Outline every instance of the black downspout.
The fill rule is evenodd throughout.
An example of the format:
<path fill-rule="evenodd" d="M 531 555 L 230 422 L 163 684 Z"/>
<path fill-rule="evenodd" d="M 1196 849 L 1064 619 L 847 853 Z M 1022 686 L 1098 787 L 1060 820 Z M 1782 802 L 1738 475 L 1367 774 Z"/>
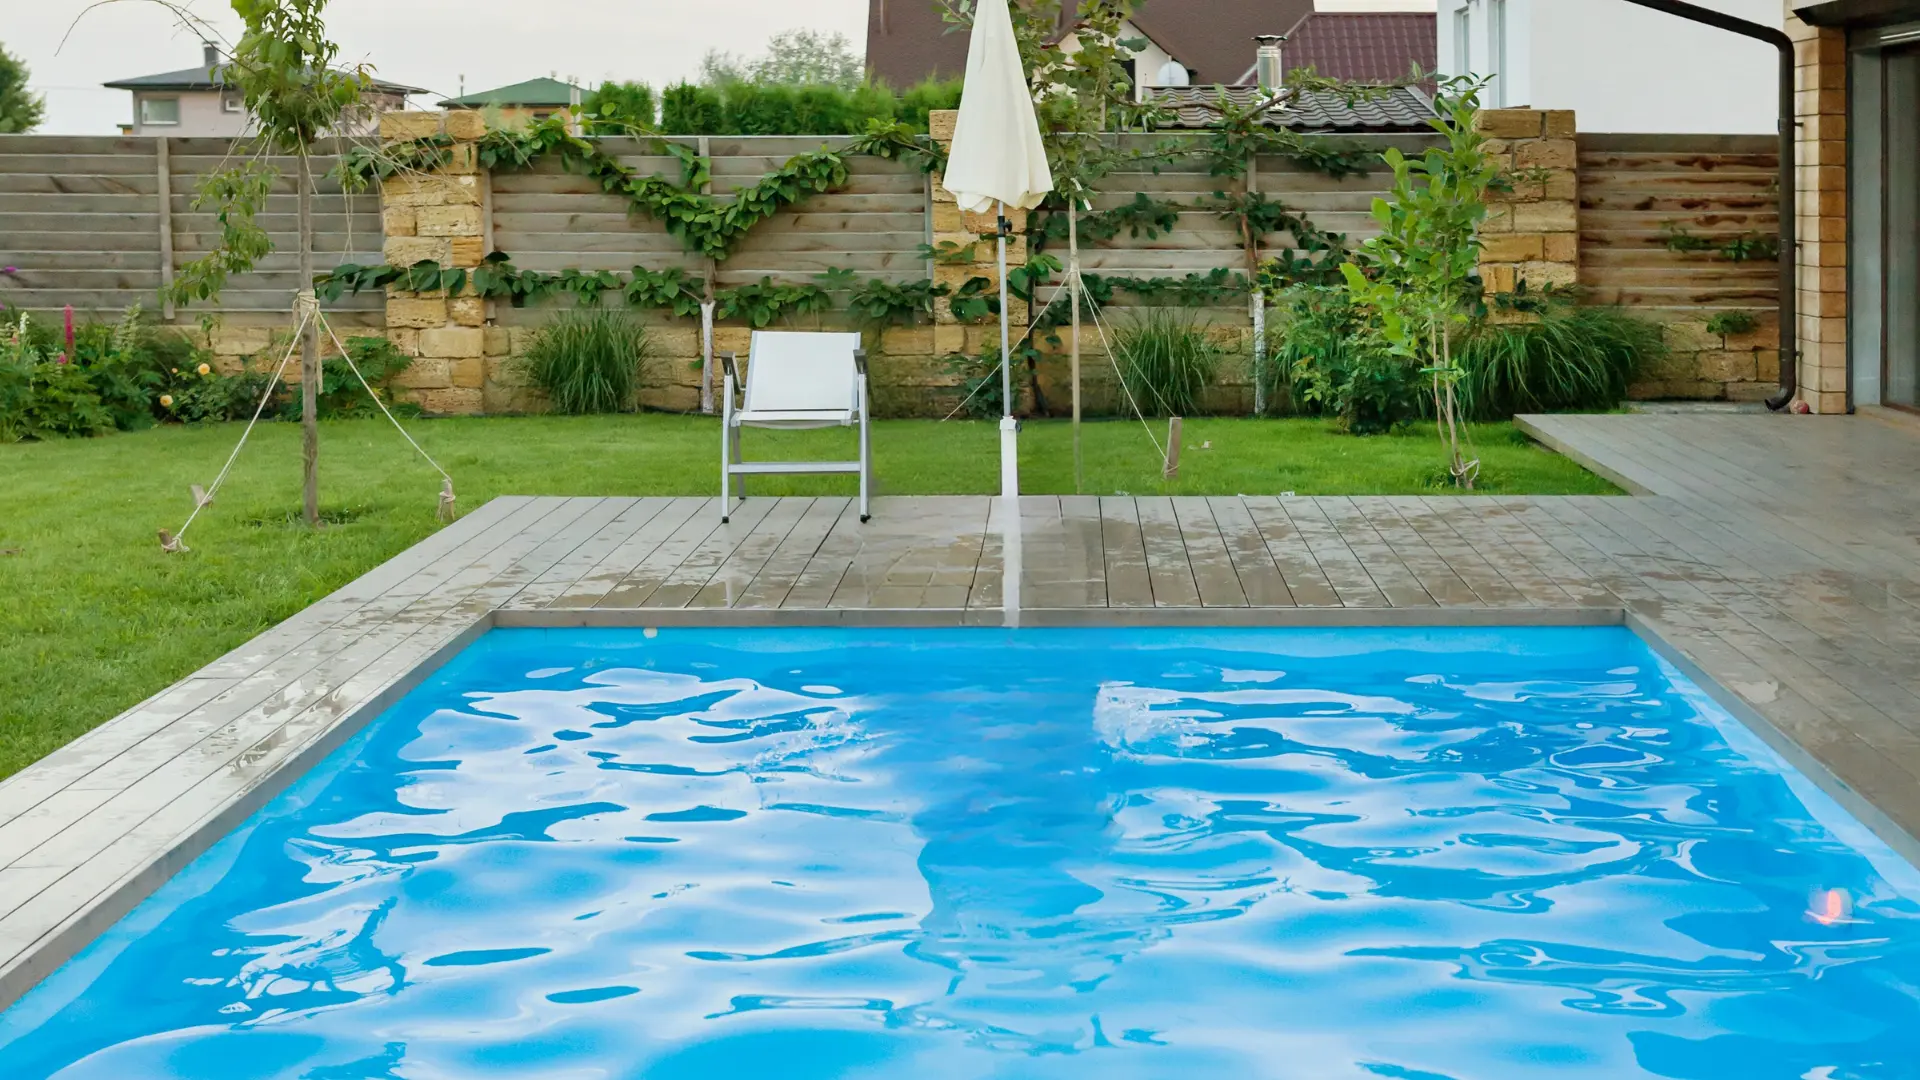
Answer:
<path fill-rule="evenodd" d="M 1679 0 L 1625 0 L 1630 3 L 1773 44 L 1779 52 L 1778 122 L 1779 194 L 1779 392 L 1765 402 L 1775 412 L 1787 406 L 1797 392 L 1797 263 L 1795 170 L 1796 111 L 1795 100 L 1795 58 L 1793 42 L 1783 31 Z"/>

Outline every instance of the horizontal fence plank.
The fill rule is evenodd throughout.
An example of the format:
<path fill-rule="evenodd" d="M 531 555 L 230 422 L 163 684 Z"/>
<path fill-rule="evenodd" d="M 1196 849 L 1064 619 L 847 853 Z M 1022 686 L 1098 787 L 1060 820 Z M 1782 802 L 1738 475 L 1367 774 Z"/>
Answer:
<path fill-rule="evenodd" d="M 1734 260 L 1714 251 L 1674 251 L 1669 246 L 1676 230 L 1711 243 L 1748 235 L 1777 236 L 1779 224 L 1775 146 L 1767 138 L 1622 135 L 1578 138 L 1580 284 L 1587 290 L 1588 303 L 1626 305 L 1642 315 L 1666 321 L 1700 321 L 1702 310 L 1746 309 L 1765 312 L 1777 308 L 1779 267 L 1774 260 Z"/>

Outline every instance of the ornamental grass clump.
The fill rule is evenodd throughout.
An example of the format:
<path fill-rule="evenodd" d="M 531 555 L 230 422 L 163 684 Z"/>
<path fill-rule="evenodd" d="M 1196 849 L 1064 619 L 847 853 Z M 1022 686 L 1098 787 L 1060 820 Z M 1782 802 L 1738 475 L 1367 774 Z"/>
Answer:
<path fill-rule="evenodd" d="M 1202 395 L 1219 367 L 1221 352 L 1192 312 L 1153 307 L 1116 328 L 1114 350 L 1121 367 L 1122 384 L 1143 416 L 1187 416 L 1199 411 Z"/>
<path fill-rule="evenodd" d="M 537 333 L 522 362 L 528 381 L 546 392 L 555 412 L 574 415 L 624 412 L 636 409 L 638 394 L 645 384 L 651 349 L 646 326 L 630 313 L 612 308 L 584 307 L 563 311 Z"/>
<path fill-rule="evenodd" d="M 1455 359 L 1462 372 L 1458 387 L 1461 411 L 1474 420 L 1507 419 L 1517 413 L 1614 409 L 1625 397 L 1630 382 L 1667 353 L 1661 326 L 1613 307 L 1556 304 L 1521 322 L 1474 322 L 1455 345 Z"/>

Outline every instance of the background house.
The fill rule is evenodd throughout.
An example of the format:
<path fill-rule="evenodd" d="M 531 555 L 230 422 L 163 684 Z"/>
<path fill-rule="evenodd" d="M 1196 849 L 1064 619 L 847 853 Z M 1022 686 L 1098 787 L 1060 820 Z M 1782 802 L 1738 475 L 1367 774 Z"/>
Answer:
<path fill-rule="evenodd" d="M 226 85 L 219 70 L 223 60 L 217 45 L 205 43 L 201 67 L 104 83 L 107 88 L 132 92 L 132 121 L 121 125 L 122 133 L 147 136 L 235 138 L 246 134 L 250 122 L 240 93 Z M 424 92 L 418 88 L 377 80 L 372 93 L 363 95 L 364 114 L 353 121 L 347 134 L 364 134 L 376 129 L 379 112 L 406 109 L 408 95 Z"/>
<path fill-rule="evenodd" d="M 1882 406 L 1920 412 L 1920 0 L 1786 0 L 1797 12 L 1786 28 L 1797 43 L 1799 218 L 1798 314 L 1802 397 L 1823 413 Z"/>
<path fill-rule="evenodd" d="M 1241 83 L 1252 67 L 1255 35 L 1285 33 L 1313 11 L 1313 0 L 1151 0 L 1134 13 L 1130 36 L 1145 38 L 1150 44 L 1133 60 L 1137 86 Z M 966 32 L 949 33 L 933 0 L 870 0 L 867 46 L 869 73 L 895 87 L 909 86 L 931 76 L 950 78 L 964 75 L 968 40 Z M 1063 15 L 1062 37 L 1071 37 Z"/>
<path fill-rule="evenodd" d="M 533 79 L 489 90 L 481 91 L 438 102 L 442 108 L 453 109 L 484 110 L 499 124 L 514 126 L 546 120 L 557 113 L 578 107 L 589 91 L 579 85 L 552 77 Z"/>
<path fill-rule="evenodd" d="M 1776 54 L 1768 45 L 1617 0 L 1438 0 L 1438 69 L 1447 76 L 1469 74 L 1491 78 L 1485 100 L 1488 106 L 1575 110 L 1583 132 L 1688 133 L 1770 133 L 1776 131 Z M 1782 0 L 1694 0 L 1704 6 L 1777 28 L 1783 21 Z"/>
<path fill-rule="evenodd" d="M 1312 66 L 1323 76 L 1368 81 L 1392 79 L 1405 75 L 1412 64 L 1431 71 L 1437 58 L 1432 0 L 1211 0 L 1148 0 L 1126 25 L 1123 35 L 1147 41 L 1129 64 L 1139 98 L 1144 100 L 1154 88 L 1254 85 L 1256 36 L 1282 36 L 1282 66 L 1286 69 Z M 908 86 L 930 76 L 955 77 L 964 73 L 968 35 L 949 31 L 932 0 L 871 0 L 867 54 L 870 74 L 894 86 Z M 1062 18 L 1061 47 L 1069 52 L 1075 47 L 1072 26 Z M 1159 95 L 1167 100 L 1185 100 L 1193 95 Z"/>

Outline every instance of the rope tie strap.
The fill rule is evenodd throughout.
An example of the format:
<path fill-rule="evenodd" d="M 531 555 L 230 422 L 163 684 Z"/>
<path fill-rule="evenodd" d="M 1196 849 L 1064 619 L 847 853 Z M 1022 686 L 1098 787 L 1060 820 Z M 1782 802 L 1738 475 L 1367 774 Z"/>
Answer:
<path fill-rule="evenodd" d="M 315 291 L 304 288 L 295 295 L 292 307 L 295 325 L 285 353 L 275 370 L 241 436 L 212 484 L 204 490 L 198 485 L 190 485 L 195 505 L 184 524 L 175 534 L 160 528 L 159 539 L 163 552 L 184 553 L 191 551 L 184 542 L 185 534 L 201 511 L 211 504 L 279 385 L 305 331 L 314 324 L 324 329 L 340 356 L 376 405 L 419 455 L 441 476 L 443 483 L 439 494 L 435 517 L 448 523 L 456 517 L 456 497 L 452 477 L 409 434 L 361 372 L 348 350 L 322 312 Z"/>
<path fill-rule="evenodd" d="M 349 351 L 324 315 L 319 313 L 316 306 L 315 314 L 342 359 L 376 405 L 412 448 L 440 475 L 443 480 L 436 515 L 442 521 L 452 521 L 456 515 L 453 479 L 419 444 L 392 413 L 382 398 L 372 387 L 353 359 Z M 310 299 L 313 295 L 311 290 L 301 294 Z"/>
<path fill-rule="evenodd" d="M 239 440 L 212 484 L 203 492 L 194 484 L 192 490 L 195 506 L 177 533 L 170 535 L 163 529 L 159 531 L 162 550 L 168 553 L 184 553 L 190 550 L 184 543 L 185 534 L 203 509 L 210 504 L 229 473 L 280 382 L 307 325 L 317 314 L 317 303 L 311 290 L 297 294 L 293 308 L 296 324 L 286 351 L 263 393 Z"/>

